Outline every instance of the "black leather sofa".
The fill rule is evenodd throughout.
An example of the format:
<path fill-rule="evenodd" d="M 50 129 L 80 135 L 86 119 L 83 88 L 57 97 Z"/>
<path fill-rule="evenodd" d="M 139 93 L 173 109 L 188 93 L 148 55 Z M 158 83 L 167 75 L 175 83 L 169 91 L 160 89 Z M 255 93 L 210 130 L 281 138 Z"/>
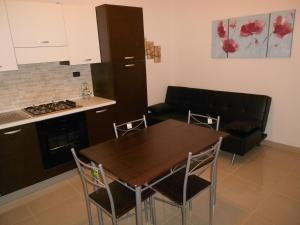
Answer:
<path fill-rule="evenodd" d="M 187 121 L 188 113 L 189 108 L 194 113 L 213 116 L 213 117 L 220 116 L 221 120 L 220 129 L 227 132 L 231 135 L 223 141 L 221 149 L 235 154 L 242 155 L 260 143 L 267 135 L 265 132 L 271 101 L 270 96 L 252 94 L 229 92 L 184 87 L 172 86 L 168 86 L 165 102 L 148 107 L 148 123 L 151 125 L 165 120 L 171 118 L 184 121 Z"/>

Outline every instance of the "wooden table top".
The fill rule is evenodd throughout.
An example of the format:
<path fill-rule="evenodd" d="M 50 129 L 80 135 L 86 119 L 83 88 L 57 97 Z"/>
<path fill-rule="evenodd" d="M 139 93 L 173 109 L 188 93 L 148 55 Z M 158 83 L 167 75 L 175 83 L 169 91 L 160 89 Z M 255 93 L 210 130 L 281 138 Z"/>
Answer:
<path fill-rule="evenodd" d="M 98 164 L 102 164 L 104 168 L 115 176 L 133 186 L 140 186 L 148 183 L 166 172 L 171 168 L 180 163 L 184 162 L 187 158 L 189 152 L 198 153 L 205 150 L 218 141 L 220 137 L 225 137 L 229 134 L 222 132 L 218 132 L 211 129 L 195 125 L 190 125 L 186 123 L 174 120 L 167 120 L 131 135 L 125 136 L 92 146 L 80 151 L 82 155 Z"/>

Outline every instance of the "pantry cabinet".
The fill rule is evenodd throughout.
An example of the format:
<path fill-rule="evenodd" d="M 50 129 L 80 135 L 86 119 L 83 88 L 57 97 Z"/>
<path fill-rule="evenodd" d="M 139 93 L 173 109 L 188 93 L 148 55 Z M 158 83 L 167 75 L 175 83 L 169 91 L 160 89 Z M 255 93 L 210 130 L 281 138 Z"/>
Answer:
<path fill-rule="evenodd" d="M 71 65 L 81 64 L 100 63 L 100 53 L 98 35 L 96 17 L 95 7 L 89 4 L 85 3 L 66 3 L 63 4 L 65 24 L 66 24 L 66 29 L 68 45 L 69 59 Z"/>
<path fill-rule="evenodd" d="M 18 70 L 17 69 L 19 68 L 17 66 L 15 54 L 12 42 L 10 30 L 8 20 L 5 4 L 4 0 L 0 0 L 0 29 L 1 33 L 0 38 L 0 47 L 1 51 L 0 58 L 0 71 Z"/>
<path fill-rule="evenodd" d="M 91 67 L 94 95 L 116 100 L 116 119 L 117 123 L 121 123 L 141 118 L 147 111 L 147 95 L 146 72 L 144 38 L 143 13 L 142 8 L 104 4 L 100 6 L 96 7 L 96 11 L 102 64 L 92 64 Z"/>

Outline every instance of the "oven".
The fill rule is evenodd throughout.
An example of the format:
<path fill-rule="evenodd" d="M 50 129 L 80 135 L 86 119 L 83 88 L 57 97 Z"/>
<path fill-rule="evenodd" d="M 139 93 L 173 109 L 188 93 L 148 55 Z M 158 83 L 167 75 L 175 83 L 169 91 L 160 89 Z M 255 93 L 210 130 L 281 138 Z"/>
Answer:
<path fill-rule="evenodd" d="M 81 149 L 88 147 L 88 139 L 86 127 L 85 117 L 84 113 L 78 113 L 65 116 L 37 122 L 37 129 L 39 140 L 41 153 L 44 169 L 50 169 L 63 164 L 71 162 L 73 159 L 70 149 L 73 148 L 78 152 Z"/>

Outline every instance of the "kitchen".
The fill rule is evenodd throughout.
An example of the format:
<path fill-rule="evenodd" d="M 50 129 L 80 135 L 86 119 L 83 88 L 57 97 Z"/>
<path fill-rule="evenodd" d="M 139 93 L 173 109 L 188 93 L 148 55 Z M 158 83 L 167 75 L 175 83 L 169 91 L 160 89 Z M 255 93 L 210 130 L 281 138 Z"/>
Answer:
<path fill-rule="evenodd" d="M 187 61 L 193 62 L 194 58 L 187 54 L 180 57 L 176 50 L 185 50 L 194 48 L 183 38 L 185 31 L 179 39 L 171 31 L 178 24 L 188 30 L 183 21 L 190 19 L 188 15 L 177 14 L 176 23 L 172 23 L 174 16 L 169 6 L 171 1 L 142 1 L 134 0 L 128 1 L 120 0 L 110 1 L 94 0 L 88 1 L 16 0 L 0 0 L 0 27 L 1 31 L 0 54 L 0 128 L 1 132 L 0 141 L 0 204 L 19 202 L 21 207 L 17 206 L 13 214 L 6 224 L 87 224 L 81 184 L 71 155 L 65 156 L 63 152 L 75 145 L 79 149 L 114 138 L 112 122 L 120 122 L 134 119 L 147 112 L 147 106 L 163 100 L 167 86 L 176 82 L 175 73 L 185 74 L 189 70 L 186 66 L 182 66 L 181 70 L 175 71 L 177 67 L 169 62 L 181 65 L 188 65 Z M 162 63 L 156 64 L 149 60 L 145 61 L 144 53 L 127 52 L 120 56 L 123 60 L 112 57 L 119 51 L 107 48 L 112 40 L 117 40 L 116 48 L 120 48 L 124 40 L 119 32 L 107 34 L 105 29 L 97 28 L 114 25 L 102 24 L 103 20 L 97 21 L 95 7 L 103 4 L 112 4 L 133 6 L 143 8 L 143 34 L 139 45 L 144 45 L 144 38 L 157 41 L 163 46 L 163 54 Z M 133 77 L 134 83 L 127 79 L 118 84 L 112 81 L 121 77 L 121 67 L 131 70 L 133 64 L 143 75 L 141 81 Z M 174 224 L 180 219 L 173 210 L 160 207 L 162 215 L 158 215 L 158 222 Z M 222 209 L 229 213 L 220 217 L 231 221 L 246 214 L 244 209 L 233 210 L 221 200 Z M 221 179 L 224 174 L 229 175 L 241 166 L 240 160 L 232 168 L 221 160 L 221 164 L 224 169 L 221 174 Z M 47 195 L 42 204 L 24 208 L 22 204 Z M 0 221 L 7 221 L 1 217 L 5 207 L 0 206 Z M 34 114 L 41 113 L 43 115 L 33 115 L 25 111 L 26 108 Z M 139 107 L 132 107 L 133 101 L 138 102 Z M 128 96 L 129 100 L 120 101 L 124 96 Z M 189 34 L 188 40 L 193 41 L 193 35 Z M 58 154 L 57 149 L 63 149 L 62 155 Z M 198 215 L 194 215 L 197 221 L 202 221 Z M 45 215 L 50 208 L 54 213 Z M 39 26 L 40 22 L 48 26 Z M 208 216 L 205 210 L 202 216 Z M 101 79 L 96 75 L 102 73 Z M 136 222 L 130 220 L 131 225 Z M 26 212 L 23 217 L 23 208 Z M 123 85 L 127 86 L 120 90 Z"/>
<path fill-rule="evenodd" d="M 73 3 L 64 3 L 44 1 L 1 1 L 2 16 L 8 15 L 3 24 L 7 32 L 11 31 L 12 39 L 8 33 L 6 43 L 2 42 L 12 55 L 11 60 L 1 67 L 3 79 L 1 83 L 8 97 L 2 101 L 1 112 L 1 171 L 1 196 L 6 195 L 75 168 L 70 148 L 74 147 L 76 151 L 114 137 L 112 124 L 116 122 L 120 123 L 138 118 L 146 113 L 147 103 L 147 96 L 145 62 L 143 21 L 142 8 L 110 6 L 98 7 L 96 11 L 91 4 Z M 116 15 L 118 20 L 115 24 L 99 18 L 107 13 L 107 20 Z M 112 40 L 118 40 L 120 36 L 124 39 L 114 44 Z M 126 23 L 121 22 L 129 16 L 131 20 Z M 123 34 L 117 27 L 124 27 Z M 99 44 L 102 44 L 101 55 L 101 61 Z M 105 33 L 106 29 L 110 29 L 110 33 Z M 133 31 L 137 31 L 134 37 Z"/>

